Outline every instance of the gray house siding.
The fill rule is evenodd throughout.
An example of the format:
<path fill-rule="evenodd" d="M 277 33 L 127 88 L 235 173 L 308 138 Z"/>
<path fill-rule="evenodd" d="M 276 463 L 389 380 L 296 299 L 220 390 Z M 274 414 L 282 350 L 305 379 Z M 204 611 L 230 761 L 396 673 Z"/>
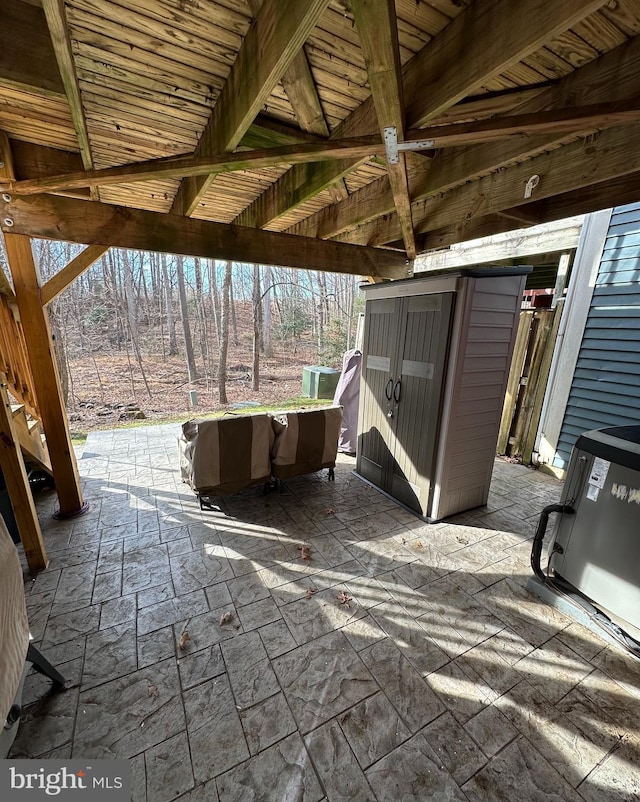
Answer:
<path fill-rule="evenodd" d="M 563 468 L 567 466 L 572 448 L 578 436 L 586 430 L 640 422 L 640 203 L 617 207 L 613 210 L 580 349 L 554 461 L 554 467 Z"/>

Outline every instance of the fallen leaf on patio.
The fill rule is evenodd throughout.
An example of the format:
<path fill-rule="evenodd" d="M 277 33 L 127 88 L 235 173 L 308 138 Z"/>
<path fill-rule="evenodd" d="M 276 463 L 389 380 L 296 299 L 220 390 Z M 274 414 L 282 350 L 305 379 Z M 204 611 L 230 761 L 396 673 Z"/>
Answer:
<path fill-rule="evenodd" d="M 421 542 L 422 541 L 416 541 L 415 546 L 415 548 L 420 549 L 424 548 Z"/>
<path fill-rule="evenodd" d="M 311 556 L 310 547 L 306 545 L 302 545 L 304 546 L 299 546 L 298 549 L 301 553 L 301 559 L 309 561 L 310 559 L 311 561 Z"/>
<path fill-rule="evenodd" d="M 328 515 L 332 515 L 335 514 L 335 510 L 332 508 L 328 508 L 326 511 L 327 516 Z"/>
<path fill-rule="evenodd" d="M 179 640 L 179 644 L 178 645 L 180 650 L 185 650 L 187 642 L 191 641 L 191 639 L 188 630 L 184 630 Z"/>
<path fill-rule="evenodd" d="M 346 592 L 342 590 L 337 597 L 340 603 L 345 605 L 350 608 L 350 602 L 352 601 L 352 597 L 348 596 Z"/>
<path fill-rule="evenodd" d="M 405 545 L 406 543 L 407 542 L 405 538 L 402 538 L 402 545 Z"/>
<path fill-rule="evenodd" d="M 308 587 L 306 590 L 306 598 L 309 599 L 311 598 L 314 593 L 316 593 L 316 589 L 312 588 L 313 587 Z"/>
<path fill-rule="evenodd" d="M 154 684 L 149 683 L 148 692 L 150 697 L 153 697 L 158 698 L 159 696 L 159 692 L 157 686 L 153 685 Z"/>
<path fill-rule="evenodd" d="M 223 613 L 220 618 L 220 625 L 223 625 L 229 623 L 233 620 L 234 616 L 233 612 L 229 611 L 224 613 Z"/>

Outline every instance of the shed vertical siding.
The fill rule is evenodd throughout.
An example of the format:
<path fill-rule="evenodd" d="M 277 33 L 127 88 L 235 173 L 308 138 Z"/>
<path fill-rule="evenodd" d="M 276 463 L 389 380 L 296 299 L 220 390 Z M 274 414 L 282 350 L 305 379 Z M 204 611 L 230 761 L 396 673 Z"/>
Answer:
<path fill-rule="evenodd" d="M 580 349 L 554 461 L 556 467 L 564 469 L 568 464 L 572 448 L 579 434 L 588 430 L 640 422 L 640 203 L 614 208 L 599 268 L 590 309 Z"/>

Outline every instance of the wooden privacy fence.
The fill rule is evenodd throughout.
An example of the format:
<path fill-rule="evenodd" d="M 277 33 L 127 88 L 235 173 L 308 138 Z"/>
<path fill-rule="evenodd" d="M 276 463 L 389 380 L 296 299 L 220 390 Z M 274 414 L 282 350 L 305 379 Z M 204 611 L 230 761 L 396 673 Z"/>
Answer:
<path fill-rule="evenodd" d="M 521 458 L 524 464 L 530 464 L 534 447 L 560 319 L 564 302 L 560 300 L 554 310 L 525 310 L 521 314 L 504 404 L 496 453 Z"/>

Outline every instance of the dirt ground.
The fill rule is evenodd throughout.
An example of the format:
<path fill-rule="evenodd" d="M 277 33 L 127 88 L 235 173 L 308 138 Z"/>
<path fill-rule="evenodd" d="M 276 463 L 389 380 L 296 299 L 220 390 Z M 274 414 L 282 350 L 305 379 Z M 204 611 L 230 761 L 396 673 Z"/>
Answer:
<path fill-rule="evenodd" d="M 70 360 L 70 380 L 67 406 L 72 433 L 76 434 L 99 428 L 111 428 L 129 421 L 146 419 L 156 421 L 191 417 L 225 409 L 218 404 L 218 386 L 215 377 L 204 377 L 189 383 L 184 356 L 143 355 L 143 366 L 151 395 L 147 391 L 141 372 L 133 356 L 113 350 Z M 227 394 L 230 409 L 235 404 L 254 402 L 264 405 L 274 405 L 301 396 L 303 366 L 317 364 L 316 351 L 309 342 L 300 341 L 294 349 L 279 348 L 272 359 L 261 358 L 260 390 L 252 390 L 251 353 L 247 346 L 229 346 Z M 189 390 L 197 391 L 198 403 L 194 409 L 190 404 Z M 202 360 L 197 359 L 198 369 L 202 372 Z"/>

